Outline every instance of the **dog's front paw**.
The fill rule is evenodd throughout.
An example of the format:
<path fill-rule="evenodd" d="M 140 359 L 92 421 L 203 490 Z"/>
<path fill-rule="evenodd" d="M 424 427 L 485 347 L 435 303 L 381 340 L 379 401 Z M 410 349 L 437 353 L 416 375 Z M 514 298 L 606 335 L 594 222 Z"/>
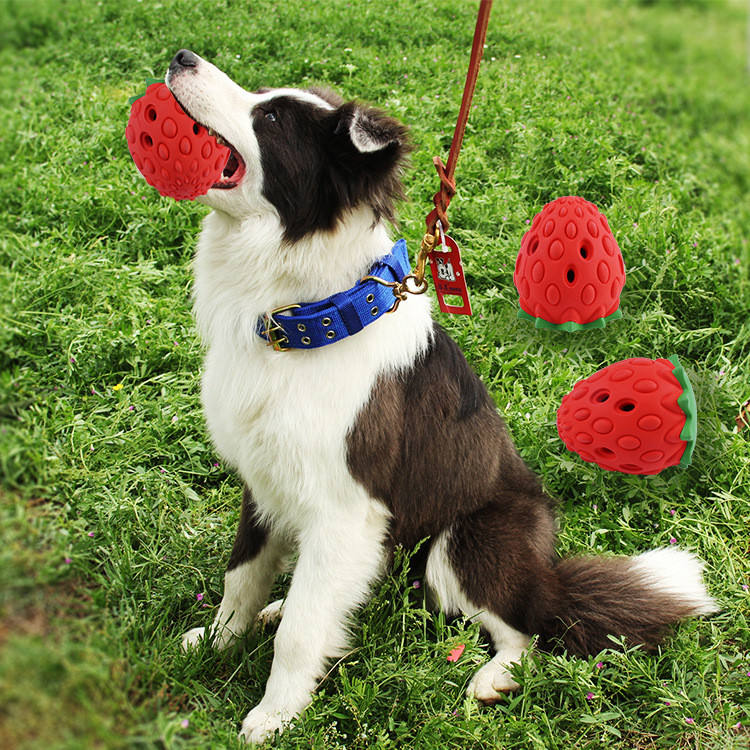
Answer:
<path fill-rule="evenodd" d="M 261 744 L 271 737 L 276 731 L 280 733 L 292 717 L 278 711 L 266 711 L 259 705 L 252 709 L 243 720 L 241 730 L 238 738 L 248 743 Z"/>
<path fill-rule="evenodd" d="M 275 601 L 268 605 L 258 614 L 257 619 L 258 622 L 261 627 L 278 624 L 282 617 L 284 606 L 284 600 L 280 599 Z"/>
<path fill-rule="evenodd" d="M 218 650 L 223 650 L 227 648 L 236 641 L 238 636 L 226 626 L 217 628 L 213 625 L 210 629 L 199 627 L 190 630 L 183 634 L 182 639 L 182 649 L 186 652 L 197 647 L 200 641 L 210 637 L 211 645 Z"/>
<path fill-rule="evenodd" d="M 199 643 L 205 636 L 205 627 L 197 627 L 185 632 L 182 636 L 181 645 L 183 651 L 187 652 L 197 647 Z"/>
<path fill-rule="evenodd" d="M 475 673 L 467 689 L 467 695 L 473 697 L 486 704 L 493 704 L 501 701 L 504 694 L 514 691 L 520 687 L 513 678 L 506 666 L 492 659 Z"/>

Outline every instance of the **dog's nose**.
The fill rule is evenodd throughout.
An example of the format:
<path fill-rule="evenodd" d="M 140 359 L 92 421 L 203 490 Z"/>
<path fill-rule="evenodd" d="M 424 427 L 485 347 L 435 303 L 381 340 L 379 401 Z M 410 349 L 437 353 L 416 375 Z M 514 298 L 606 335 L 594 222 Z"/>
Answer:
<path fill-rule="evenodd" d="M 200 58 L 190 50 L 182 49 L 175 55 L 170 64 L 170 70 L 176 71 L 176 70 L 188 68 L 196 68 Z"/>

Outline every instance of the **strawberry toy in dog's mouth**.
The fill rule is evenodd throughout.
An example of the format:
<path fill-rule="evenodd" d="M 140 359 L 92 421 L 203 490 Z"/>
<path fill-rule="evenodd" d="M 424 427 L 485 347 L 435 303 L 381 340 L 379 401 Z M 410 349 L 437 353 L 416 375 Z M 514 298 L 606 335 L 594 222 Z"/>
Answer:
<path fill-rule="evenodd" d="M 130 116 L 126 129 L 126 135 L 131 156 L 144 178 L 163 195 L 179 200 L 192 200 L 207 193 L 211 189 L 231 189 L 237 186 L 245 175 L 245 163 L 236 149 L 221 136 L 192 118 L 180 104 L 163 82 L 156 81 L 149 84 L 144 95 L 132 100 Z"/>

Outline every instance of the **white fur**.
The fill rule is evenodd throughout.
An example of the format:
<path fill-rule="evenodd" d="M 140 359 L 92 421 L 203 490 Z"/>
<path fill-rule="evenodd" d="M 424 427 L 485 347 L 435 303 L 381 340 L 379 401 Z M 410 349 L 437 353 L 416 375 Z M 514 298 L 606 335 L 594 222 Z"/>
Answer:
<path fill-rule="evenodd" d="M 690 606 L 695 615 L 708 614 L 718 611 L 718 607 L 713 599 L 708 595 L 702 580 L 703 564 L 693 553 L 674 547 L 651 550 L 632 558 L 633 569 L 642 572 L 649 585 L 654 589 L 671 595 Z"/>
<path fill-rule="evenodd" d="M 250 108 L 280 93 L 248 94 L 203 59 L 195 69 L 167 82 L 195 118 L 228 138 L 246 162 L 246 174 L 239 186 L 231 190 L 210 190 L 203 200 L 217 210 L 205 219 L 195 262 L 195 318 L 207 348 L 202 384 L 202 398 L 209 431 L 217 448 L 252 490 L 257 510 L 275 542 L 258 557 L 226 574 L 225 593 L 211 633 L 217 645 L 225 645 L 252 623 L 265 601 L 280 557 L 280 539 L 290 539 L 298 550 L 298 560 L 275 640 L 275 655 L 264 697 L 243 721 L 241 737 L 253 742 L 262 741 L 305 708 L 328 660 L 345 649 L 347 617 L 365 600 L 371 584 L 382 571 L 389 512 L 353 479 L 347 467 L 346 439 L 378 376 L 407 368 L 428 346 L 432 328 L 428 299 L 413 297 L 356 335 L 319 350 L 276 352 L 254 332 L 259 315 L 289 303 L 316 300 L 351 287 L 393 244 L 385 226 L 366 207 L 346 214 L 334 231 L 315 233 L 292 245 L 283 242 L 283 229 L 275 209 L 261 196 L 262 181 L 258 144 L 248 124 Z M 321 107 L 331 106 L 309 93 L 281 90 Z M 204 634 L 195 629 L 184 636 L 187 647 Z"/>
<path fill-rule="evenodd" d="M 485 703 L 494 703 L 500 699 L 500 694 L 519 688 L 507 667 L 520 659 L 531 641 L 529 636 L 516 630 L 492 613 L 483 610 L 467 598 L 453 570 L 447 552 L 448 541 L 451 533 L 449 529 L 439 535 L 431 548 L 427 563 L 425 576 L 431 590 L 438 598 L 440 607 L 448 614 L 461 613 L 479 623 L 488 631 L 496 652 L 492 659 L 475 673 L 467 689 L 467 694 Z"/>

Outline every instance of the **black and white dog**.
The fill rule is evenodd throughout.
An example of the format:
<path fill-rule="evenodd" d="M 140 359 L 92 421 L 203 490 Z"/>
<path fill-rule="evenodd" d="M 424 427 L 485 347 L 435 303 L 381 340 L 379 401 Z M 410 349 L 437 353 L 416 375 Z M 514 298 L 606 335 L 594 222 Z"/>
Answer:
<path fill-rule="evenodd" d="M 607 634 L 624 635 L 630 643 L 655 644 L 670 622 L 716 610 L 702 583 L 700 562 L 690 553 L 673 548 L 652 550 L 636 557 L 556 558 L 553 503 L 518 455 L 488 393 L 453 342 L 432 319 L 427 296 L 411 296 L 388 315 L 393 298 L 390 288 L 362 277 L 375 274 L 392 280 L 406 271 L 393 257 L 404 250 L 388 236 L 395 198 L 400 195 L 400 172 L 409 149 L 404 126 L 376 110 L 318 90 L 280 89 L 247 92 L 210 63 L 183 49 L 170 64 L 166 83 L 188 114 L 230 146 L 232 153 L 220 181 L 200 200 L 214 209 L 205 219 L 195 261 L 195 316 L 207 349 L 201 394 L 214 445 L 246 482 L 241 517 L 225 578 L 224 596 L 212 627 L 187 631 L 182 642 L 187 649 L 205 635 L 219 648 L 226 647 L 260 618 L 279 619 L 272 667 L 263 700 L 245 716 L 240 737 L 260 743 L 305 709 L 328 662 L 346 649 L 348 620 L 387 566 L 394 544 L 409 548 L 429 536 L 425 580 L 440 608 L 472 617 L 489 633 L 496 655 L 474 675 L 467 692 L 486 703 L 517 687 L 508 670 L 537 634 L 542 649 L 559 644 L 573 654 L 588 655 L 611 645 Z M 276 574 L 294 552 L 298 557 L 287 599 L 264 608 Z M 455 464 L 429 461 L 435 445 L 453 449 Z M 376 302 L 381 289 L 391 296 L 387 306 Z"/>

